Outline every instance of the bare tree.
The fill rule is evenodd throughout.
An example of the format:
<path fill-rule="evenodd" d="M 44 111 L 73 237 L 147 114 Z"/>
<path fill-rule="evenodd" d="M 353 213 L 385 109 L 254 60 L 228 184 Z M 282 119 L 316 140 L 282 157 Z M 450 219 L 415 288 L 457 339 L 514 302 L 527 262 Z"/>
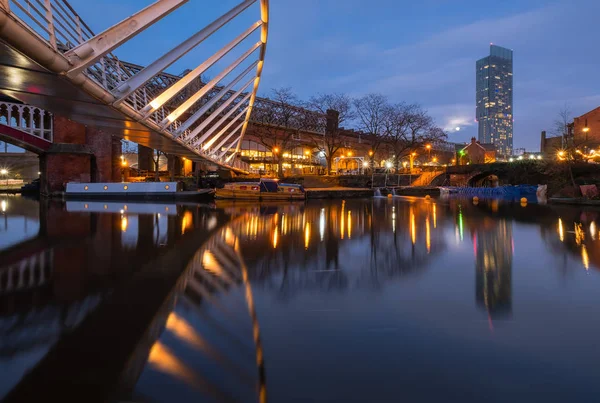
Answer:
<path fill-rule="evenodd" d="M 563 107 L 559 111 L 555 120 L 553 123 L 553 127 L 551 133 L 554 137 L 562 137 L 562 146 L 563 148 L 567 147 L 568 143 L 569 132 L 568 128 L 571 123 L 573 119 L 571 110 L 569 104 L 565 103 Z"/>
<path fill-rule="evenodd" d="M 428 144 L 446 139 L 447 135 L 443 130 L 435 125 L 431 116 L 417 104 L 409 104 L 401 103 L 389 107 L 386 112 L 385 129 L 385 143 L 393 155 L 394 165 L 397 170 L 400 168 L 400 163 L 401 159 L 422 148 Z"/>
<path fill-rule="evenodd" d="M 299 141 L 300 132 L 306 123 L 305 110 L 301 108 L 297 96 L 288 88 L 272 89 L 272 95 L 269 100 L 258 102 L 253 111 L 253 120 L 261 126 L 255 130 L 252 134 L 265 148 L 271 152 L 273 160 L 278 165 L 278 176 L 283 178 L 283 166 L 284 154 L 291 154 Z"/>
<path fill-rule="evenodd" d="M 354 104 L 358 129 L 366 133 L 367 138 L 371 145 L 370 162 L 370 166 L 373 167 L 374 155 L 384 141 L 384 136 L 387 125 L 386 122 L 389 111 L 389 104 L 387 98 L 380 94 L 373 94 L 373 93 L 354 100 Z"/>
<path fill-rule="evenodd" d="M 312 142 L 315 147 L 324 153 L 327 166 L 327 173 L 330 174 L 332 169 L 332 162 L 335 155 L 344 145 L 344 139 L 342 133 L 341 126 L 346 122 L 351 121 L 354 117 L 354 112 L 352 108 L 352 101 L 350 97 L 345 94 L 337 93 L 331 94 L 320 94 L 311 98 L 307 104 L 308 107 L 315 110 L 324 115 L 328 115 L 328 119 L 335 119 L 337 114 L 337 123 L 328 126 L 323 135 L 316 135 L 312 136 Z"/>
<path fill-rule="evenodd" d="M 165 156 L 167 155 L 163 152 L 157 149 L 153 154 L 152 159 L 154 164 L 155 170 L 155 180 L 156 182 L 160 181 L 159 176 L 159 167 L 160 159 L 161 155 Z"/>

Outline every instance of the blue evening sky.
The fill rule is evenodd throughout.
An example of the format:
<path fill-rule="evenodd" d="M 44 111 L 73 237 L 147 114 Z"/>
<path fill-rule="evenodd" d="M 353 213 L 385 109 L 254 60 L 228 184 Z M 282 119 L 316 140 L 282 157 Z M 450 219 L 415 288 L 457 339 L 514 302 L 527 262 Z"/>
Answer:
<path fill-rule="evenodd" d="M 597 78 L 600 61 L 597 40 L 600 35 L 600 0 L 502 0 L 493 2 L 477 0 L 301 0 L 271 0 L 270 33 L 264 76 L 259 92 L 267 96 L 272 88 L 289 86 L 304 100 L 317 93 L 344 92 L 356 97 L 370 92 L 381 92 L 394 101 L 418 102 L 432 114 L 440 126 L 448 129 L 461 126 L 461 132 L 451 132 L 450 141 L 465 141 L 476 134 L 475 114 L 475 61 L 488 54 L 490 42 L 514 49 L 514 105 L 515 123 L 514 146 L 538 151 L 540 130 L 550 129 L 558 111 L 568 102 L 574 114 L 579 115 L 600 105 L 600 83 Z M 242 0 L 191 0 L 186 5 L 118 51 L 120 58 L 139 64 L 147 64 Z M 70 0 L 73 6 L 94 31 L 99 32 L 152 2 L 148 0 Z M 256 4 L 235 21 L 172 67 L 170 71 L 179 75 L 185 68 L 193 68 L 258 18 Z"/>

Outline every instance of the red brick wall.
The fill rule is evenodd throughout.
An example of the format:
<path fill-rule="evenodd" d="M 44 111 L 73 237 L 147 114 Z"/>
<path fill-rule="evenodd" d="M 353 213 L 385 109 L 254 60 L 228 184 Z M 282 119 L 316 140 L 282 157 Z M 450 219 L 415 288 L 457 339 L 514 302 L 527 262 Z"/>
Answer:
<path fill-rule="evenodd" d="M 82 182 L 90 182 L 91 162 L 91 156 L 87 154 L 56 154 L 48 153 L 43 159 L 43 170 L 45 173 L 42 188 L 45 192 L 51 192 L 64 191 L 66 183 L 71 181 Z"/>
<path fill-rule="evenodd" d="M 93 180 L 97 182 L 104 182 L 119 181 L 121 176 L 120 158 L 121 152 L 121 144 L 119 139 L 114 137 L 109 133 L 101 129 L 88 126 L 86 136 L 86 142 L 92 151 L 94 155 L 92 170 L 93 174 Z"/>
<path fill-rule="evenodd" d="M 574 126 L 573 131 L 577 145 L 586 146 L 593 148 L 600 146 L 600 107 L 599 107 L 579 117 L 574 119 Z M 586 121 L 589 131 L 585 132 L 583 131 L 586 126 Z"/>
<path fill-rule="evenodd" d="M 83 125 L 58 115 L 54 115 L 53 128 L 53 142 L 56 143 L 83 144 L 82 145 L 86 143 L 86 127 Z"/>

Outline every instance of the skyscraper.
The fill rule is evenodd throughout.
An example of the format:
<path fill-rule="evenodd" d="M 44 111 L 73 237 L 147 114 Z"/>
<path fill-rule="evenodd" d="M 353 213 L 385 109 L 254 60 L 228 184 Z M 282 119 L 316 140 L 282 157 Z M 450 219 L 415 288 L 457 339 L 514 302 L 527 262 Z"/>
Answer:
<path fill-rule="evenodd" d="M 478 138 L 481 143 L 492 143 L 500 155 L 507 156 L 512 155 L 513 151 L 513 51 L 496 45 L 490 45 L 490 55 L 477 61 L 476 66 L 476 118 L 479 125 L 478 130 Z"/>

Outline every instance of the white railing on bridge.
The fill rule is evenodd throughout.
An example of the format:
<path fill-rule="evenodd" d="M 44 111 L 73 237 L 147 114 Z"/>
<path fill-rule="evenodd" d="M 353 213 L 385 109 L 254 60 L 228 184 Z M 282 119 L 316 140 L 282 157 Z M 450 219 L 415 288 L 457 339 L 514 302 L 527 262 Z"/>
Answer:
<path fill-rule="evenodd" d="M 49 142 L 53 142 L 53 121 L 51 113 L 42 109 L 33 106 L 0 101 L 0 124 L 8 126 L 30 134 L 41 139 Z"/>
<path fill-rule="evenodd" d="M 174 75 L 161 71 L 124 99 L 123 103 L 140 113 L 149 121 L 161 127 L 178 141 L 192 148 L 200 154 L 213 159 L 217 156 L 222 159 L 222 153 L 206 148 L 213 143 L 209 141 L 195 142 L 207 129 L 202 130 L 198 133 L 193 133 L 194 129 L 202 124 L 203 118 L 198 119 L 193 125 L 182 131 L 183 122 L 177 119 L 172 120 L 172 112 L 188 98 L 206 84 L 198 77 L 190 82 L 183 90 L 169 101 L 149 113 L 149 106 L 151 102 L 186 75 Z M 64 53 L 93 38 L 95 34 L 69 4 L 66 0 L 0 0 L 8 5 L 10 11 L 32 29 L 55 49 Z M 118 95 L 120 87 L 124 82 L 142 71 L 144 67 L 119 60 L 114 54 L 109 53 L 83 72 L 87 76 L 112 94 Z M 325 133 L 325 120 L 323 114 L 297 107 L 297 122 L 301 130 L 318 134 Z M 207 110 L 206 117 L 226 103 L 237 92 L 228 90 L 224 96 L 221 92 L 225 86 L 215 85 L 187 111 L 191 115 L 210 102 L 213 97 L 220 97 L 219 101 Z M 241 111 L 250 104 L 250 92 L 238 93 L 233 101 L 218 114 L 222 117 L 229 114 L 234 109 Z M 273 111 L 272 100 L 257 98 L 253 111 L 258 114 L 261 108 L 270 107 Z M 278 123 L 276 118 L 270 125 L 283 126 L 285 123 Z"/>

